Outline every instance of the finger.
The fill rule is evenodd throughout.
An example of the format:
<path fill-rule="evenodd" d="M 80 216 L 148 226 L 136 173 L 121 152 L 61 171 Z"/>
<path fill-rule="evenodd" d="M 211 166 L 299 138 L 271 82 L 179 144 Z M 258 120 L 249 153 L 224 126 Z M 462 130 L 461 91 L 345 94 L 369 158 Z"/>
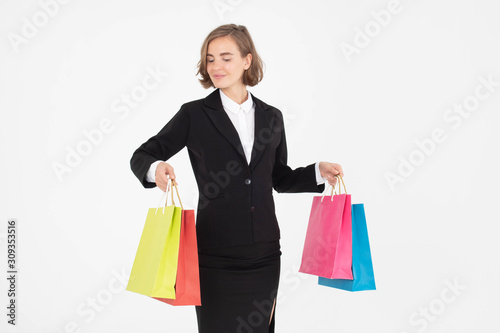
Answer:
<path fill-rule="evenodd" d="M 155 177 L 155 181 L 158 187 L 159 187 L 164 191 L 168 190 L 167 189 L 167 186 L 169 182 L 168 176 L 166 174 L 160 173 Z"/>
<path fill-rule="evenodd" d="M 328 166 L 328 172 L 335 176 L 336 175 L 338 174 L 338 171 L 336 167 L 336 164 L 332 163 L 329 163 Z"/>
<path fill-rule="evenodd" d="M 155 178 L 157 185 L 161 185 L 165 188 L 169 180 L 168 175 L 164 173 L 158 173 Z"/>
<path fill-rule="evenodd" d="M 169 175 L 169 180 L 171 180 L 172 185 L 173 185 L 177 186 L 178 184 L 175 179 L 175 177 L 170 177 Z"/>
<path fill-rule="evenodd" d="M 337 179 L 334 175 L 330 174 L 328 174 L 326 178 L 327 178 L 329 184 L 333 187 L 337 186 L 336 185 Z"/>
<path fill-rule="evenodd" d="M 338 169 L 341 176 L 344 177 L 344 175 L 342 167 L 339 165 L 338 164 Z"/>
<path fill-rule="evenodd" d="M 333 167 L 334 171 L 335 170 L 334 174 L 336 175 L 340 175 L 342 177 L 344 176 L 342 168 L 339 164 L 334 164 Z"/>
<path fill-rule="evenodd" d="M 171 180 L 173 185 L 177 186 L 178 184 L 175 179 L 175 175 L 170 175 L 169 173 L 168 178 L 169 179 Z"/>
<path fill-rule="evenodd" d="M 172 167 L 169 167 L 166 169 L 166 173 L 167 175 L 172 181 L 175 180 L 176 177 L 174 171 Z"/>

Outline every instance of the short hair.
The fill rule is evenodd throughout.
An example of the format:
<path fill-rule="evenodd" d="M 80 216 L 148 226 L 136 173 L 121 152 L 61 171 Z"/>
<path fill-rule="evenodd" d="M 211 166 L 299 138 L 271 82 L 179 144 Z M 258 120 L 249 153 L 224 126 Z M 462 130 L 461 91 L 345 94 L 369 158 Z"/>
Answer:
<path fill-rule="evenodd" d="M 200 54 L 201 58 L 197 65 L 198 71 L 196 75 L 201 74 L 201 79 L 199 79 L 202 86 L 207 89 L 211 87 L 215 87 L 207 71 L 207 56 L 209 43 L 216 38 L 228 36 L 237 44 L 242 57 L 252 54 L 252 59 L 250 67 L 243 73 L 243 84 L 250 86 L 256 86 L 263 78 L 263 62 L 257 52 L 252 39 L 246 27 L 241 25 L 231 24 L 226 24 L 218 27 L 209 33 L 202 45 Z"/>

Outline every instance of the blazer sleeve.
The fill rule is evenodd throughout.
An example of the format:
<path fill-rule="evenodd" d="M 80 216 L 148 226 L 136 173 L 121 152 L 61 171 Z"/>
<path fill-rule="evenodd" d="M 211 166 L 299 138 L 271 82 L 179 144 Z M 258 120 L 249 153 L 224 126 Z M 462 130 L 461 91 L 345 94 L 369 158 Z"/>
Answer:
<path fill-rule="evenodd" d="M 283 117 L 281 112 L 276 109 L 277 122 L 275 125 L 279 130 L 280 142 L 276 150 L 275 163 L 272 176 L 274 189 L 280 193 L 285 192 L 289 193 L 308 192 L 318 192 L 320 193 L 324 191 L 325 185 L 323 184 L 318 185 L 316 180 L 315 163 L 309 165 L 305 167 L 299 167 L 293 170 L 287 164 L 287 148 Z"/>
<path fill-rule="evenodd" d="M 134 151 L 130 161 L 130 166 L 133 172 L 145 188 L 153 188 L 157 184 L 146 181 L 146 175 L 152 163 L 158 160 L 165 161 L 169 159 L 186 146 L 189 134 L 190 124 L 190 117 L 185 103 L 181 108 L 167 124 L 154 136 L 150 138 Z"/>

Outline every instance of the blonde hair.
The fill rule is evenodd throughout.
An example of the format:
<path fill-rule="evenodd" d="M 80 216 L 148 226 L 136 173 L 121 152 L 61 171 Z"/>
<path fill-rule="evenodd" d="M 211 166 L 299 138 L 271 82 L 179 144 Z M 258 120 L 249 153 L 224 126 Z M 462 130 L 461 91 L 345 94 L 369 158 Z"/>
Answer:
<path fill-rule="evenodd" d="M 243 85 L 253 86 L 257 85 L 263 78 L 263 62 L 257 52 L 252 39 L 246 27 L 241 25 L 229 24 L 225 25 L 222 25 L 212 31 L 206 38 L 202 45 L 200 54 L 201 58 L 197 65 L 198 71 L 196 75 L 200 74 L 201 76 L 200 82 L 204 88 L 215 87 L 207 71 L 207 56 L 209 43 L 216 38 L 228 36 L 237 44 L 242 57 L 244 57 L 250 53 L 252 56 L 252 60 L 249 68 L 243 74 Z"/>

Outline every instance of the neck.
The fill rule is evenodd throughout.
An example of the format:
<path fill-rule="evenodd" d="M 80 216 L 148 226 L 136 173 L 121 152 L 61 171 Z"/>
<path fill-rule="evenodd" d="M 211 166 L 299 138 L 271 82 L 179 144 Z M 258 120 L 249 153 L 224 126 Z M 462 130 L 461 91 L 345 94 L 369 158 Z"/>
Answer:
<path fill-rule="evenodd" d="M 245 85 L 241 85 L 236 87 L 235 86 L 221 89 L 224 94 L 232 100 L 238 104 L 242 104 L 244 102 L 248 99 L 248 93 Z"/>

